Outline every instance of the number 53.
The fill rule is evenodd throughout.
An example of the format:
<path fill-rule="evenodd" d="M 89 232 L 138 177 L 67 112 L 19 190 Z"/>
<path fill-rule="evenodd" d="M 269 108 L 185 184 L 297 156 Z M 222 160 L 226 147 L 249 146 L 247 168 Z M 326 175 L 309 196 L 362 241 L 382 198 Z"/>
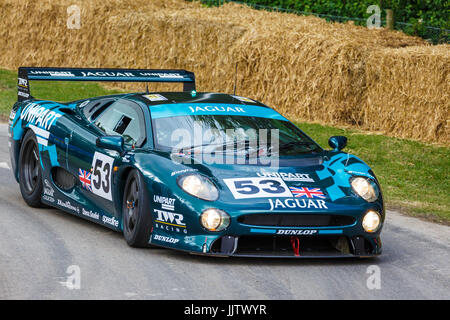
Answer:
<path fill-rule="evenodd" d="M 92 163 L 93 172 L 92 173 L 92 185 L 91 185 L 93 193 L 108 200 L 112 200 L 111 183 L 111 171 L 113 167 L 114 158 L 108 156 L 99 152 L 95 152 L 94 157 Z"/>
<path fill-rule="evenodd" d="M 235 199 L 256 198 L 283 197 L 292 197 L 292 195 L 284 181 L 280 178 L 252 177 L 248 178 L 242 178 L 224 179 L 225 183 L 232 193 Z"/>

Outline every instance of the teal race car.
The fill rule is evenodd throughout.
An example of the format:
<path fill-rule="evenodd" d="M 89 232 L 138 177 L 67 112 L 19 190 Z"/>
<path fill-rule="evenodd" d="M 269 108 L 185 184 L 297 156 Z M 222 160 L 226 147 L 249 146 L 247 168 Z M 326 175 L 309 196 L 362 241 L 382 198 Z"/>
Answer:
<path fill-rule="evenodd" d="M 343 152 L 347 139 L 341 135 L 329 138 L 330 150 L 325 150 L 281 114 L 256 100 L 231 94 L 196 92 L 194 73 L 181 70 L 54 68 L 20 67 L 18 74 L 18 100 L 13 106 L 9 120 L 10 155 L 13 172 L 24 200 L 31 207 L 51 206 L 123 233 L 128 244 L 135 247 L 158 246 L 180 250 L 191 253 L 218 256 L 307 258 L 316 257 L 375 257 L 383 251 L 380 236 L 385 217 L 385 209 L 379 183 L 371 168 L 357 157 Z M 34 99 L 30 92 L 29 80 L 68 81 L 119 81 L 183 83 L 183 92 L 147 92 L 111 95 L 63 103 Z"/>

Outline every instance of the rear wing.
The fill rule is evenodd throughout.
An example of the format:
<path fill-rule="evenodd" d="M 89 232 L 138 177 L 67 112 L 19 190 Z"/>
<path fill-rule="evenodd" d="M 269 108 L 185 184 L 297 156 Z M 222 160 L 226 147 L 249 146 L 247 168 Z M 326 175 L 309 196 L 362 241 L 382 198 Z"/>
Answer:
<path fill-rule="evenodd" d="M 190 91 L 195 90 L 195 77 L 194 73 L 185 70 L 141 69 L 126 69 L 104 68 L 62 68 L 20 67 L 18 70 L 18 102 L 23 101 L 31 98 L 29 83 L 30 80 L 67 81 L 106 81 L 129 82 L 183 82 L 183 91 Z"/>

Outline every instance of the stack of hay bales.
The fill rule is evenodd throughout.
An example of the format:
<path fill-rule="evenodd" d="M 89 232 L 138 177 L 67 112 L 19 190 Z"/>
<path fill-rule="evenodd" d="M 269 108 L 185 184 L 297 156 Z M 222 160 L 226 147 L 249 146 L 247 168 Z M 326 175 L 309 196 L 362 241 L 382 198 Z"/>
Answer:
<path fill-rule="evenodd" d="M 370 130 L 381 130 L 396 136 L 444 143 L 448 144 L 450 140 L 449 124 L 450 114 L 450 45 L 440 45 L 438 46 L 415 46 L 404 48 L 374 51 L 367 59 L 366 75 L 367 87 L 367 100 L 364 106 L 362 118 L 366 128 Z"/>
<path fill-rule="evenodd" d="M 74 1 L 62 0 L 57 3 L 47 0 L 37 0 L 31 3 L 23 1 L 6 0 L 0 4 L 0 66 L 13 70 L 21 65 L 48 66 L 146 68 L 183 68 L 196 72 L 198 91 L 231 92 L 233 88 L 235 64 L 238 63 L 238 94 L 255 98 L 273 107 L 293 120 L 311 121 L 336 125 L 351 126 L 401 137 L 445 144 L 450 144 L 449 111 L 449 82 L 450 45 L 430 46 L 423 40 L 394 31 L 372 30 L 350 24 L 329 23 L 319 18 L 253 10 L 244 6 L 229 4 L 216 8 L 204 8 L 199 3 L 180 0 L 109 0 L 82 2 L 78 4 L 81 11 L 81 29 L 66 29 L 67 7 L 73 5 Z M 150 89 L 159 90 L 179 89 L 166 85 L 155 85 Z M 129 89 L 143 90 L 135 84 L 126 84 Z"/>

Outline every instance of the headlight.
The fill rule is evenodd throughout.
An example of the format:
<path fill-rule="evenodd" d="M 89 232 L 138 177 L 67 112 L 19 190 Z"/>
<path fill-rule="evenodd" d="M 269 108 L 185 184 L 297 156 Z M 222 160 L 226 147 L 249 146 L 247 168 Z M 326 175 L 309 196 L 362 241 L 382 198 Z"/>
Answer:
<path fill-rule="evenodd" d="M 212 208 L 204 211 L 201 215 L 200 220 L 203 227 L 210 231 L 221 231 L 225 229 L 229 226 L 230 222 L 230 218 L 228 214 L 221 210 L 220 210 Z"/>
<path fill-rule="evenodd" d="M 214 184 L 207 178 L 203 176 L 196 174 L 187 175 L 182 177 L 178 180 L 178 184 L 185 192 L 201 199 L 210 201 L 214 201 L 218 199 L 218 191 Z"/>
<path fill-rule="evenodd" d="M 371 180 L 361 177 L 356 177 L 352 179 L 351 180 L 351 185 L 354 191 L 365 200 L 369 202 L 373 202 L 378 199 L 379 194 L 379 190 L 377 184 Z"/>
<path fill-rule="evenodd" d="M 379 227 L 381 222 L 381 218 L 379 214 L 375 211 L 371 210 L 369 210 L 365 215 L 363 218 L 362 225 L 365 231 L 371 233 L 375 232 L 377 231 Z"/>

